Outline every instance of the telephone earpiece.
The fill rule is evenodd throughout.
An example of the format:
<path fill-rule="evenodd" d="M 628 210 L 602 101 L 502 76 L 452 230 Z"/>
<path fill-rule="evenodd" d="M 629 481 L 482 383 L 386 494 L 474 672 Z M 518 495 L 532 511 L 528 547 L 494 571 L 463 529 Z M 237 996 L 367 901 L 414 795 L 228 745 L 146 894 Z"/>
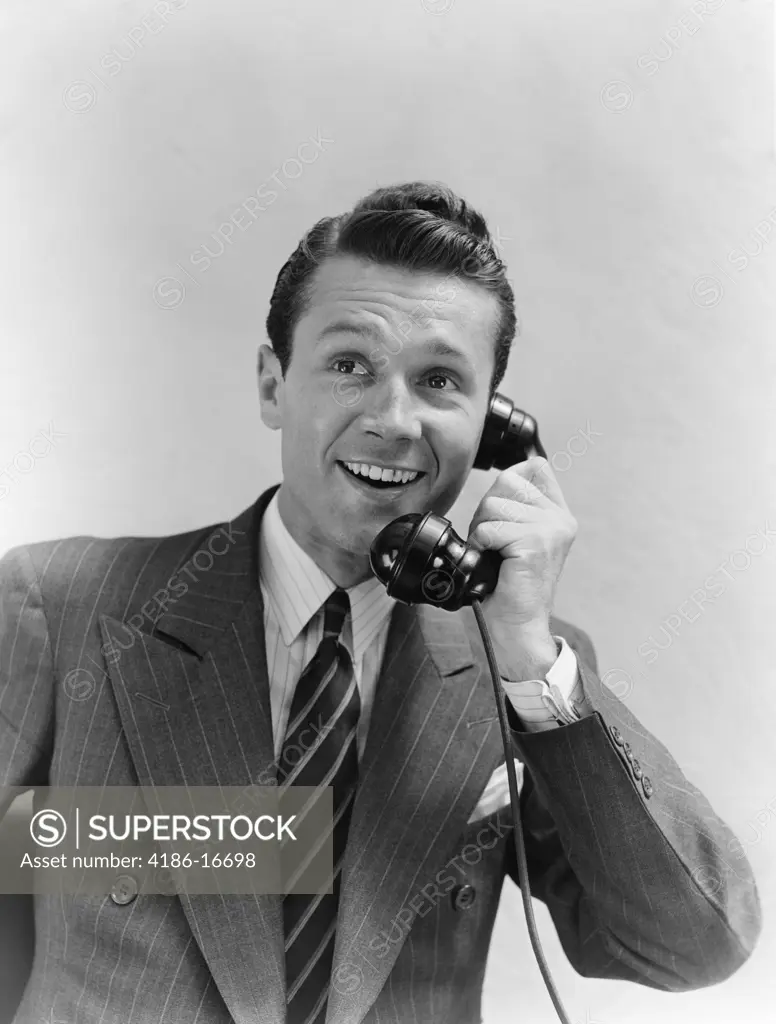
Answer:
<path fill-rule="evenodd" d="M 488 414 L 486 418 L 473 468 L 487 470 L 493 468 L 503 470 L 530 457 L 532 447 L 541 457 L 547 457 L 539 439 L 537 423 L 532 416 L 516 407 L 511 399 L 497 392 L 491 400 Z"/>
<path fill-rule="evenodd" d="M 386 587 L 389 595 L 406 604 L 424 603 L 433 604 L 449 611 L 455 611 L 492 592 L 497 583 L 501 559 L 494 551 L 478 552 L 459 537 L 447 519 L 429 512 L 404 515 L 394 520 L 378 534 L 371 545 L 370 562 L 373 573 Z M 539 441 L 536 421 L 528 414 L 516 408 L 509 398 L 497 393 L 492 399 L 473 467 L 480 469 L 503 469 L 529 458 L 532 447 L 539 455 L 546 456 Z"/>

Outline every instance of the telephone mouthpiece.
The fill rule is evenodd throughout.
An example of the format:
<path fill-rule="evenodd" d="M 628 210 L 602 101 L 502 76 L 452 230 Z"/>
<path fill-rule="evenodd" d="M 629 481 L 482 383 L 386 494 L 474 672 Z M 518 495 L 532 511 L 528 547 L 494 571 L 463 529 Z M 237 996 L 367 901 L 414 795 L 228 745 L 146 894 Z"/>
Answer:
<path fill-rule="evenodd" d="M 370 550 L 370 563 L 373 574 L 387 587 L 391 583 L 394 573 L 397 558 L 405 543 L 415 531 L 423 516 L 418 513 L 412 513 L 400 517 L 390 523 L 375 537 Z"/>

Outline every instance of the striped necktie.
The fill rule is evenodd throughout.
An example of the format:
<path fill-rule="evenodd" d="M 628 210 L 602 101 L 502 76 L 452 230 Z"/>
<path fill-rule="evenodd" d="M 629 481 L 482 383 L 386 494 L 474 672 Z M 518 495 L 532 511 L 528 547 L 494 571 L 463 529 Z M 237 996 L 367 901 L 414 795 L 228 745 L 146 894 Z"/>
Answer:
<path fill-rule="evenodd" d="M 323 640 L 296 685 L 279 765 L 278 786 L 333 786 L 333 892 L 314 895 L 290 893 L 283 899 L 287 993 L 287 1024 L 324 1024 L 334 949 L 342 863 L 358 777 L 357 727 L 360 708 L 360 698 L 349 653 L 338 639 L 350 607 L 347 592 L 338 588 L 324 604 Z M 282 854 L 285 889 L 291 889 L 303 874 L 293 863 L 291 851 Z"/>

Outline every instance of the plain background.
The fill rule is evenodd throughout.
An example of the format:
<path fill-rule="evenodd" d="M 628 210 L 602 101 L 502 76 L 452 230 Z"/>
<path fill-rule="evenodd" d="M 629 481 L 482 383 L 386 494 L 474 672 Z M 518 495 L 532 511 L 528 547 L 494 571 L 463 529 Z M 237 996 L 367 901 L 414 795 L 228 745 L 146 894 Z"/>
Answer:
<path fill-rule="evenodd" d="M 543 906 L 536 908 L 548 957 L 574 1024 L 647 1024 L 701 1019 L 708 1024 L 762 1021 L 774 1011 L 776 803 L 773 540 L 760 555 L 735 554 L 776 512 L 774 500 L 774 266 L 775 230 L 772 9 L 765 0 L 689 3 L 623 0 L 576 4 L 554 0 L 262 0 L 190 0 L 160 22 L 151 2 L 6 0 L 1 9 L 0 164 L 2 381 L 0 466 L 0 548 L 72 534 L 133 535 L 174 533 L 233 516 L 280 476 L 279 437 L 261 426 L 255 383 L 256 354 L 276 273 L 306 228 L 321 216 L 342 211 L 376 185 L 418 178 L 444 180 L 484 212 L 497 236 L 515 288 L 522 327 L 502 389 L 535 416 L 580 530 L 560 586 L 556 611 L 592 633 L 604 674 L 740 837 L 757 874 L 766 917 L 765 932 L 752 960 L 723 986 L 681 996 L 577 976 L 565 960 Z M 517 889 L 506 883 L 485 985 L 485 1024 L 554 1019 L 530 951 Z M 191 256 L 220 248 L 212 234 L 275 173 L 278 197 L 204 271 Z M 493 476 L 475 473 L 453 513 L 462 531 Z M 725 590 L 699 612 L 685 601 L 712 576 Z M 298 147 L 319 133 L 331 142 L 297 175 Z M 29 463 L 30 443 L 53 425 L 56 437 L 50 453 Z M 652 637 L 664 648 L 650 665 L 639 649 Z"/>

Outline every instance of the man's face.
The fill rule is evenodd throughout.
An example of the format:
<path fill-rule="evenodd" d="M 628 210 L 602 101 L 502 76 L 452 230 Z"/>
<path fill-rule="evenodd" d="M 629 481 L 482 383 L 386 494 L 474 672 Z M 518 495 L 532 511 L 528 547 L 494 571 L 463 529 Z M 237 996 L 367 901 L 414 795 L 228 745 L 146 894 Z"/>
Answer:
<path fill-rule="evenodd" d="M 488 404 L 499 310 L 496 298 L 484 289 L 459 278 L 407 271 L 343 256 L 324 261 L 315 272 L 309 305 L 295 328 L 290 365 L 283 380 L 276 356 L 267 345 L 260 352 L 260 389 L 263 421 L 282 432 L 283 483 L 279 497 L 281 515 L 292 535 L 311 554 L 328 551 L 333 558 L 363 559 L 380 528 L 405 513 L 431 511 L 444 516 L 459 495 L 474 459 Z M 352 471 L 363 465 L 415 473 L 414 479 L 374 480 Z"/>

